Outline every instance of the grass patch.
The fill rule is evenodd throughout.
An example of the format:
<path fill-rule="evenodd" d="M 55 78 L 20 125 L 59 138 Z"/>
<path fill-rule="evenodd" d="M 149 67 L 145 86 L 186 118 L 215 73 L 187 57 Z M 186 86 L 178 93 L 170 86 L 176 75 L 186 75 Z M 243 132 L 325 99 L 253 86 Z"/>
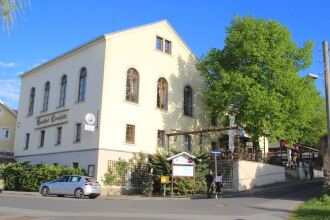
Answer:
<path fill-rule="evenodd" d="M 292 216 L 291 215 L 290 220 L 330 220 L 330 196 L 325 194 L 320 197 L 309 200 L 300 205 L 294 212 Z"/>

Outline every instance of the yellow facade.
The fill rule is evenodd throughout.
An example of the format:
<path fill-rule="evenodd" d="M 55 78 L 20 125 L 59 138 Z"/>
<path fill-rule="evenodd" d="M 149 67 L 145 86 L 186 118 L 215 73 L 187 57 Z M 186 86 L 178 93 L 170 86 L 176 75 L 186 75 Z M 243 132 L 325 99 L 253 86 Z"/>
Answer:
<path fill-rule="evenodd" d="M 17 116 L 16 113 L 9 109 L 4 103 L 0 102 L 0 152 L 6 151 L 11 152 L 15 151 L 14 150 L 15 135 L 16 127 Z"/>

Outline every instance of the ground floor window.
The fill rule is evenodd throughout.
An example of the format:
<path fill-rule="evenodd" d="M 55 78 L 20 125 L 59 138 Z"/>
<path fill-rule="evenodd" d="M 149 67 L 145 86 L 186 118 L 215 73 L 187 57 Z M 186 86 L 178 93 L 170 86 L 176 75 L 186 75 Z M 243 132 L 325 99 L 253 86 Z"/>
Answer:
<path fill-rule="evenodd" d="M 77 162 L 72 162 L 72 167 L 77 169 L 79 167 L 79 163 Z"/>
<path fill-rule="evenodd" d="M 1 130 L 1 134 L 0 139 L 3 140 L 8 140 L 9 138 L 9 128 L 2 128 Z"/>
<path fill-rule="evenodd" d="M 57 138 L 56 145 L 60 145 L 61 144 L 62 134 L 62 127 L 58 127 L 57 130 Z"/>
<path fill-rule="evenodd" d="M 95 165 L 88 165 L 88 176 L 90 177 L 94 177 L 95 173 Z"/>
<path fill-rule="evenodd" d="M 184 135 L 184 141 L 183 146 L 184 144 L 184 150 L 190 152 L 192 151 L 192 140 L 190 135 Z"/>
<path fill-rule="evenodd" d="M 28 149 L 29 147 L 30 137 L 30 133 L 26 133 L 26 135 L 25 148 L 23 149 Z"/>

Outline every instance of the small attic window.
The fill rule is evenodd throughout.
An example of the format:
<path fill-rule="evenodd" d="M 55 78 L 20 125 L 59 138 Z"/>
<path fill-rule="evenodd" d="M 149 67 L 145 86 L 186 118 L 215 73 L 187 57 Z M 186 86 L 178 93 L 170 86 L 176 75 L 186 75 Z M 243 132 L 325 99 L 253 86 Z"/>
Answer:
<path fill-rule="evenodd" d="M 156 42 L 156 49 L 162 51 L 163 51 L 163 38 L 162 38 L 158 36 L 157 35 Z"/>
<path fill-rule="evenodd" d="M 171 54 L 171 50 L 172 44 L 171 46 L 171 41 L 167 40 L 165 40 L 165 53 Z"/>

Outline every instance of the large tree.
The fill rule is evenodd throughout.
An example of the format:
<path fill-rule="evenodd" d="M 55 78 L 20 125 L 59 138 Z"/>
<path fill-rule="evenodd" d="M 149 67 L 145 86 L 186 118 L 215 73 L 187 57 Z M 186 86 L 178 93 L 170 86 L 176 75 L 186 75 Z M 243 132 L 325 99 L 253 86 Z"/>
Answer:
<path fill-rule="evenodd" d="M 0 0 L 0 10 L 2 21 L 2 23 L 3 29 L 9 32 L 11 32 L 10 31 L 14 24 L 16 12 L 24 12 L 24 5 L 29 3 L 29 0 Z"/>
<path fill-rule="evenodd" d="M 309 67 L 312 61 L 313 42 L 307 41 L 301 48 L 291 39 L 291 35 L 287 28 L 274 21 L 270 21 L 247 16 L 249 17 L 234 17 L 227 31 L 224 49 L 211 49 L 206 56 L 202 57 L 197 67 L 206 78 L 208 86 L 205 95 L 209 112 L 219 116 L 230 115 L 235 116 L 236 123 L 244 128 L 256 141 L 266 133 L 273 141 L 277 138 L 285 139 L 292 143 L 302 142 L 310 144 L 315 143 L 324 127 L 324 123 L 320 123 L 324 118 L 323 102 L 311 79 L 299 77 L 299 72 Z M 306 133 L 312 138 L 306 140 Z"/>

